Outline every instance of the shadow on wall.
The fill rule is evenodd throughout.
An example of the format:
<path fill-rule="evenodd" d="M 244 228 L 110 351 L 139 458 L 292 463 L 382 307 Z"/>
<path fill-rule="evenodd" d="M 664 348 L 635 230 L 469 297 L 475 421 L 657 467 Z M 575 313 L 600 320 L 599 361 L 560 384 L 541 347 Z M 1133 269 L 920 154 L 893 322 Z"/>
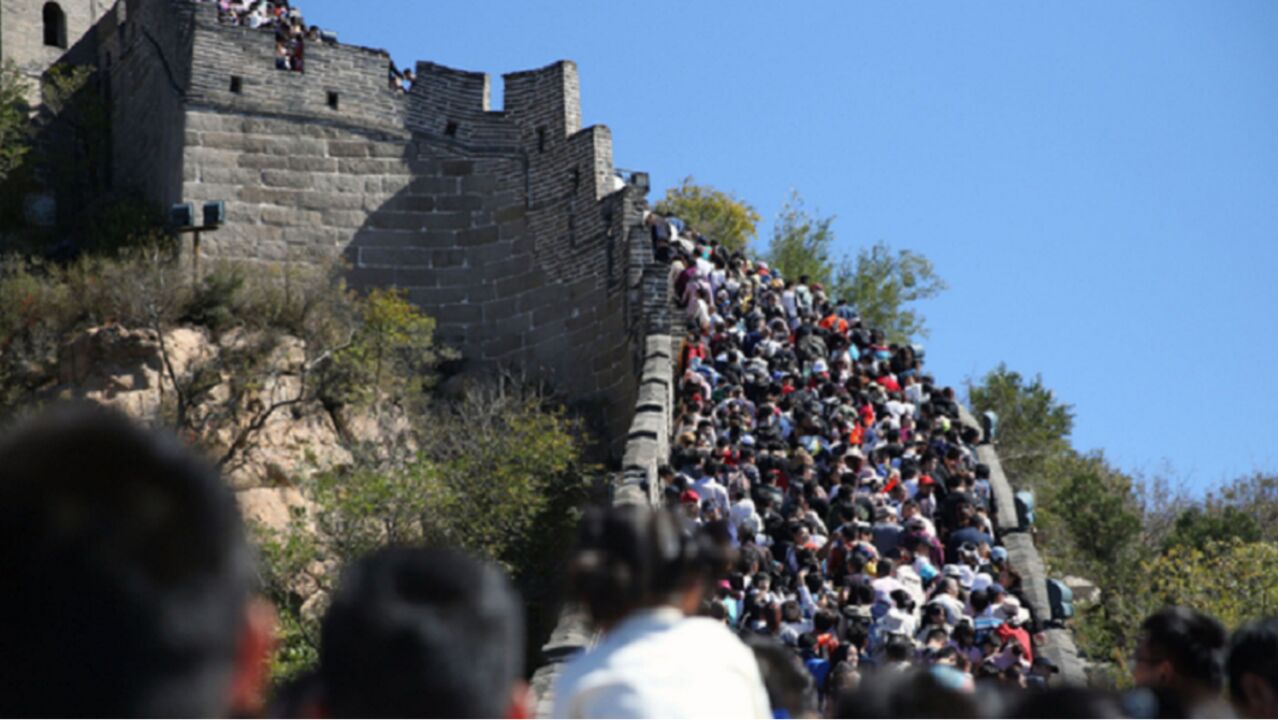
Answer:
<path fill-rule="evenodd" d="M 380 179 L 390 198 L 369 211 L 344 251 L 352 288 L 395 287 L 405 290 L 410 300 L 437 319 L 437 340 L 462 352 L 461 374 L 479 373 L 494 367 L 522 368 L 531 379 L 542 380 L 584 419 L 602 448 L 623 439 L 633 411 L 635 372 L 627 329 L 627 297 L 622 283 L 612 281 L 607 272 L 580 272 L 565 263 L 617 264 L 620 278 L 626 245 L 620 237 L 627 191 L 619 192 L 598 203 L 618 231 L 578 239 L 560 232 L 577 208 L 558 197 L 537 205 L 530 201 L 535 169 L 519 147 L 478 147 L 416 132 L 399 159 L 370 160 L 370 173 L 398 164 L 408 175 Z"/>

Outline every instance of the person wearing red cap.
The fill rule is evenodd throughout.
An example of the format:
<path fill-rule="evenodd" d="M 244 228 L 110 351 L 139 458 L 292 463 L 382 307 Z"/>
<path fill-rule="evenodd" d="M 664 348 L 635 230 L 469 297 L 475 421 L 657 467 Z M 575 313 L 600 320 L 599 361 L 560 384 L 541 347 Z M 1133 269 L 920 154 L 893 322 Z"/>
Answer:
<path fill-rule="evenodd" d="M 688 488 L 683 491 L 679 496 L 680 506 L 682 510 L 681 516 L 684 521 L 685 529 L 692 532 L 696 531 L 702 520 L 701 503 L 701 499 L 699 494 L 695 490 Z"/>

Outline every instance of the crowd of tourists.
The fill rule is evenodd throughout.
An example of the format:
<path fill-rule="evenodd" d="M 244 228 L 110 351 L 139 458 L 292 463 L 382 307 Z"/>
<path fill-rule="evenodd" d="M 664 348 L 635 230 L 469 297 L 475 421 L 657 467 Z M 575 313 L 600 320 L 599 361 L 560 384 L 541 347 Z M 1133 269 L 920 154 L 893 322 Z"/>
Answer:
<path fill-rule="evenodd" d="M 855 307 L 806 276 L 784 277 L 778 270 L 700 236 L 677 219 L 653 216 L 648 220 L 657 254 L 671 260 L 671 282 L 687 331 L 678 350 L 676 433 L 670 465 L 662 470 L 667 505 L 682 512 L 686 522 L 727 537 L 736 558 L 707 609 L 738 634 L 772 639 L 795 651 L 811 673 L 816 693 L 824 701 L 857 684 L 865 668 L 931 666 L 961 685 L 985 678 L 1016 687 L 1042 683 L 1056 668 L 1036 652 L 1033 637 L 1042 626 L 1023 597 L 1022 578 L 994 536 L 989 468 L 976 460 L 981 431 L 962 423 L 953 388 L 939 386 L 924 368 L 922 347 L 894 341 L 861 320 Z"/>
<path fill-rule="evenodd" d="M 275 36 L 275 61 L 277 69 L 301 72 L 304 68 L 305 45 L 307 41 L 321 41 L 322 33 L 318 26 L 306 26 L 299 8 L 291 5 L 287 0 L 214 0 L 218 3 L 219 19 L 222 23 L 273 32 Z"/>

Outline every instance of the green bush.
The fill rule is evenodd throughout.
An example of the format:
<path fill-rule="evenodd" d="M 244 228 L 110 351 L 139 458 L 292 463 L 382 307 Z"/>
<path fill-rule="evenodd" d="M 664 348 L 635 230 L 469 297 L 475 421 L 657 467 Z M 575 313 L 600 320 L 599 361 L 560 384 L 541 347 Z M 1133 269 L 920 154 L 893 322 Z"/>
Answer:
<path fill-rule="evenodd" d="M 529 606 L 530 615 L 544 620 L 557 584 L 585 496 L 587 467 L 582 464 L 579 426 L 561 411 L 544 403 L 529 389 L 501 390 L 488 386 L 472 389 L 465 401 L 438 403 L 418 419 L 423 449 L 416 460 L 404 467 L 382 467 L 370 462 L 319 475 L 304 485 L 317 506 L 313 516 L 314 536 L 299 521 L 286 534 L 263 534 L 263 575 L 268 593 L 282 616 L 285 632 L 274 665 L 283 673 L 295 673 L 316 657 L 314 619 L 303 617 L 300 598 L 292 593 L 307 566 L 327 562 L 335 569 L 324 581 L 329 588 L 343 565 L 377 548 L 393 544 L 456 545 L 499 563 L 513 575 Z M 529 632 L 535 636 L 544 629 L 530 624 Z"/>

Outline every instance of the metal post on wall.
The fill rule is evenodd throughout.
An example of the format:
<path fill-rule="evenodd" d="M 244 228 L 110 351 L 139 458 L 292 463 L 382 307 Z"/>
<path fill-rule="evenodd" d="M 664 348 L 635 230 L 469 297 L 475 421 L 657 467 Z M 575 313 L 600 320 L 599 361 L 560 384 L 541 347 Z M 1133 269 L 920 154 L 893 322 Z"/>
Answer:
<path fill-rule="evenodd" d="M 216 231 L 225 223 L 225 205 L 223 201 L 211 201 L 204 204 L 201 224 L 195 225 L 194 203 L 180 203 L 171 207 L 169 221 L 173 232 L 179 236 L 190 232 L 193 238 L 192 255 L 192 283 L 197 283 L 199 279 L 200 251 L 201 233 L 205 231 Z"/>

